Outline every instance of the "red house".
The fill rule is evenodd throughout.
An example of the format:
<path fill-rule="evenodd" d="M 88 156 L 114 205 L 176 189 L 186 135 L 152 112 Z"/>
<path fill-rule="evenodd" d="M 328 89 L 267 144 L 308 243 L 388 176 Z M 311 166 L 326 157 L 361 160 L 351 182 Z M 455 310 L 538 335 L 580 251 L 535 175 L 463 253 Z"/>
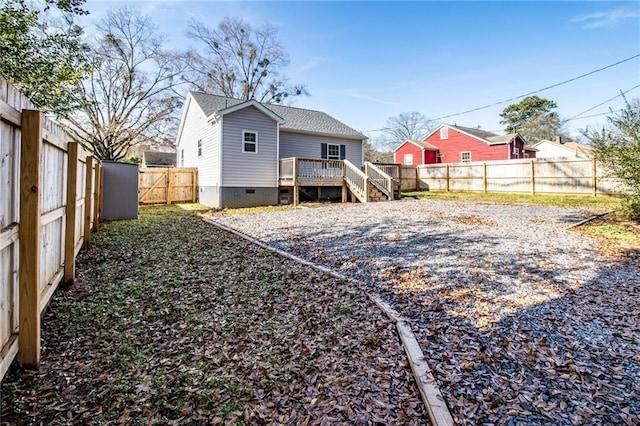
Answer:
<path fill-rule="evenodd" d="M 435 146 L 420 140 L 407 140 L 394 150 L 394 162 L 397 164 L 409 165 L 432 164 L 437 162 L 437 157 L 438 147 Z"/>
<path fill-rule="evenodd" d="M 498 135 L 494 133 L 478 129 L 446 124 L 442 124 L 424 139 L 424 146 L 433 147 L 437 150 L 429 149 L 436 155 L 426 155 L 416 157 L 423 162 L 414 160 L 414 164 L 450 163 L 461 162 L 504 160 L 528 158 L 535 158 L 535 149 L 526 145 L 523 137 L 517 133 L 506 135 Z M 405 164 L 405 160 L 411 158 L 411 154 L 415 154 L 415 147 L 405 141 L 404 143 L 394 150 L 394 158 L 397 163 Z"/>

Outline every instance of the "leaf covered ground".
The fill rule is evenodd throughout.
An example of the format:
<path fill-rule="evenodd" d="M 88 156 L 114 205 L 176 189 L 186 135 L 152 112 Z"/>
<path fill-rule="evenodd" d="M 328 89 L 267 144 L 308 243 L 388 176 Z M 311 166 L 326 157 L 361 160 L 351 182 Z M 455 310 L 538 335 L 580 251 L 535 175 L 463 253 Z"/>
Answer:
<path fill-rule="evenodd" d="M 38 373 L 13 368 L 2 383 L 1 424 L 344 424 L 367 425 L 428 424 L 428 419 L 393 323 L 371 303 L 361 289 L 274 254 L 202 221 L 195 213 L 172 206 L 142 208 L 140 220 L 107 223 L 93 236 L 92 247 L 83 250 L 78 259 L 76 284 L 57 291 L 42 318 L 42 364 Z"/>
<path fill-rule="evenodd" d="M 513 205 L 464 201 L 406 200 L 392 203 L 341 206 L 239 217 L 221 217 L 216 220 L 306 259 L 338 270 L 375 290 L 395 309 L 408 318 L 456 423 L 468 425 L 545 425 L 640 424 L 640 260 L 637 231 L 624 232 L 609 222 L 593 224 L 606 227 L 608 237 L 585 236 L 583 227 L 568 229 L 589 216 L 589 210 L 541 205 Z"/>

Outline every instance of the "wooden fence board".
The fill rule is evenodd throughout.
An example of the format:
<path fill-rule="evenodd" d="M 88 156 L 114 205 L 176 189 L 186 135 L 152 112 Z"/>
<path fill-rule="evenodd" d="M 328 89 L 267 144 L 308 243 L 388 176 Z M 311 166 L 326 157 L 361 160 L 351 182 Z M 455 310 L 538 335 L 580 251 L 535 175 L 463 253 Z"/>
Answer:
<path fill-rule="evenodd" d="M 140 204 L 155 204 L 186 203 L 197 202 L 197 181 L 198 177 L 197 168 L 147 168 L 140 169 L 139 178 L 139 200 Z"/>
<path fill-rule="evenodd" d="M 85 206 L 91 207 L 100 197 L 99 187 L 86 188 L 87 181 L 95 178 L 98 165 L 80 149 L 74 150 L 61 128 L 37 111 L 26 98 L 0 77 L 0 381 L 16 356 L 24 368 L 38 368 L 40 356 L 40 316 L 64 275 L 65 265 L 70 268 L 75 262 L 75 257 L 82 244 L 86 228 L 85 217 L 92 214 L 92 208 L 86 214 Z M 98 224 L 89 218 L 89 232 Z M 91 173 L 88 177 L 86 164 L 91 164 Z M 72 161 L 68 159 L 70 145 Z"/>
<path fill-rule="evenodd" d="M 403 168 L 413 168 L 418 176 L 416 180 L 406 172 L 402 174 L 402 189 L 406 191 L 418 190 L 496 192 L 543 194 L 595 195 L 600 194 L 622 194 L 624 190 L 617 179 L 610 177 L 591 159 L 544 159 L 526 160 L 491 161 L 487 162 L 440 164 L 410 166 L 403 166 Z"/>

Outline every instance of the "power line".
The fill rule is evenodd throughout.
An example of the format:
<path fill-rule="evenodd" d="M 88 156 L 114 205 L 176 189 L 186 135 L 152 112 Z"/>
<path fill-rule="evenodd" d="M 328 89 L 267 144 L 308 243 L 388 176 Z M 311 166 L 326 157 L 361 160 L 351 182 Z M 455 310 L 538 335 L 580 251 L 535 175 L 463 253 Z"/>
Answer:
<path fill-rule="evenodd" d="M 627 93 L 639 87 L 640 87 L 640 84 L 639 84 L 627 90 L 599 104 L 584 111 L 569 118 L 563 121 L 569 121 L 574 119 L 580 116 L 601 106 L 619 97 L 623 96 Z"/>
<path fill-rule="evenodd" d="M 594 74 L 607 69 L 618 65 L 636 58 L 640 57 L 640 53 L 606 66 L 581 75 L 531 92 L 494 103 L 461 112 L 440 117 L 433 119 L 433 121 L 437 121 L 485 109 L 529 96 L 543 91 L 563 85 Z"/>
<path fill-rule="evenodd" d="M 564 122 L 579 120 L 589 118 L 601 116 L 610 114 L 611 113 L 616 113 L 624 111 L 624 109 L 621 109 L 617 110 L 600 113 L 594 114 L 577 118 L 577 116 L 564 120 Z"/>

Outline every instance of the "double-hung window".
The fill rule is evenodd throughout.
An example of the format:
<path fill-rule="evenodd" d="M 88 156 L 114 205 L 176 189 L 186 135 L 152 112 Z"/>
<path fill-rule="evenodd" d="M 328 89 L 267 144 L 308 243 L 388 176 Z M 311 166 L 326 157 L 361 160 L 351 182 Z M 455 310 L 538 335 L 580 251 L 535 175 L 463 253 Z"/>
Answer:
<path fill-rule="evenodd" d="M 515 147 L 514 146 L 513 153 L 513 158 L 515 159 L 519 159 L 519 148 Z"/>
<path fill-rule="evenodd" d="M 336 144 L 327 144 L 327 159 L 336 160 L 340 160 L 340 145 Z"/>
<path fill-rule="evenodd" d="M 465 151 L 461 152 L 461 162 L 466 163 L 471 162 L 471 151 Z"/>
<path fill-rule="evenodd" d="M 258 153 L 258 136 L 256 132 L 243 131 L 243 145 L 242 152 L 247 153 Z"/>

